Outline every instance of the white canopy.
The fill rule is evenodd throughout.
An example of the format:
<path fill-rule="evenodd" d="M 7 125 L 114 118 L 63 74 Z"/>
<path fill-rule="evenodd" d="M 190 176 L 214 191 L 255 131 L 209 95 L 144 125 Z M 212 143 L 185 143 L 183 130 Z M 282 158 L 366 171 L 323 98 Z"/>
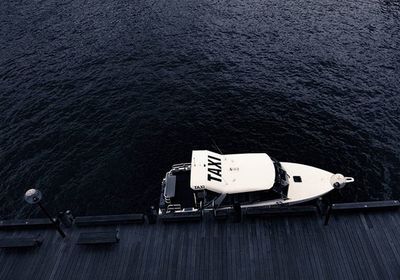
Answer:
<path fill-rule="evenodd" d="M 225 193 L 229 194 L 267 190 L 273 187 L 275 179 L 275 169 L 272 161 L 268 155 L 264 153 L 238 154 L 223 155 L 205 150 L 192 151 L 191 174 L 190 185 L 192 189 L 196 190 L 205 189 L 219 193 Z"/>

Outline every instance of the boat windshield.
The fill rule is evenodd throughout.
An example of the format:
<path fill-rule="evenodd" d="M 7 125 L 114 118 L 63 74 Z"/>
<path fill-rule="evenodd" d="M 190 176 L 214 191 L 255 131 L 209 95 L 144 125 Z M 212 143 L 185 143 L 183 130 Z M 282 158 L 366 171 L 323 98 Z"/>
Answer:
<path fill-rule="evenodd" d="M 272 159 L 274 164 L 275 170 L 275 182 L 273 188 L 272 186 L 272 190 L 278 193 L 283 197 L 281 198 L 287 198 L 288 188 L 289 183 L 288 182 L 288 175 L 287 173 L 281 165 L 279 161 Z"/>

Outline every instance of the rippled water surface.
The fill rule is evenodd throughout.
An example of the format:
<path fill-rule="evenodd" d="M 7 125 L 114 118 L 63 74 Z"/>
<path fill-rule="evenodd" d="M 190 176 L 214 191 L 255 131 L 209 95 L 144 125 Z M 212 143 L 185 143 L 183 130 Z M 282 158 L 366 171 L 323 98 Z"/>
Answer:
<path fill-rule="evenodd" d="M 213 141 L 226 153 L 245 152 L 266 152 L 277 159 L 308 164 L 355 177 L 357 182 L 343 192 L 343 201 L 387 199 L 398 199 L 400 194 L 400 0 L 359 0 L 345 1 L 323 0 L 235 0 L 223 1 L 201 0 L 136 0 L 6 1 L 0 3 L 0 218 L 25 217 L 36 213 L 21 200 L 24 191 L 33 186 L 40 188 L 51 211 L 70 209 L 77 214 L 123 213 L 142 210 L 157 202 L 161 180 L 171 164 L 190 161 L 191 149 L 215 149 Z"/>

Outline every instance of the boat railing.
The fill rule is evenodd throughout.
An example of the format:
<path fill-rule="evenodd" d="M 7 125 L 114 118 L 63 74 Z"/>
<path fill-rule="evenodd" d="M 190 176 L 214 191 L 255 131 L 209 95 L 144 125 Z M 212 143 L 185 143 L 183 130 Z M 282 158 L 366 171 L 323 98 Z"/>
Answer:
<path fill-rule="evenodd" d="M 181 204 L 169 204 L 167 207 L 167 211 L 177 211 L 181 210 Z"/>
<path fill-rule="evenodd" d="M 172 171 L 187 171 L 191 169 L 191 163 L 178 163 L 180 164 L 176 164 L 172 165 Z"/>

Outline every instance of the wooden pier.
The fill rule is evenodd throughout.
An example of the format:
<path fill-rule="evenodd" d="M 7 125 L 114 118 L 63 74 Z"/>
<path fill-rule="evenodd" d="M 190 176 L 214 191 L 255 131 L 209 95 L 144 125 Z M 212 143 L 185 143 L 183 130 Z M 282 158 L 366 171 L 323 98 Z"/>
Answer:
<path fill-rule="evenodd" d="M 243 217 L 241 222 L 234 222 L 230 219 L 217 221 L 211 213 L 204 215 L 201 221 L 196 222 L 164 223 L 159 220 L 154 224 L 149 224 L 145 221 L 140 222 L 141 215 L 126 215 L 127 220 L 112 215 L 108 226 L 107 216 L 76 219 L 81 223 L 70 228 L 63 228 L 67 236 L 64 240 L 45 220 L 42 227 L 40 221 L 0 221 L 0 254 L 0 280 L 38 279 L 108 279 L 262 279 L 400 279 L 400 219 L 399 202 L 392 201 L 383 203 L 336 204 L 332 207 L 332 214 L 328 226 L 324 226 L 323 218 L 315 211 L 305 211 L 300 214 L 284 210 L 280 216 L 275 212 L 262 211 Z M 26 247 L 12 246 L 19 242 L 25 242 Z"/>

